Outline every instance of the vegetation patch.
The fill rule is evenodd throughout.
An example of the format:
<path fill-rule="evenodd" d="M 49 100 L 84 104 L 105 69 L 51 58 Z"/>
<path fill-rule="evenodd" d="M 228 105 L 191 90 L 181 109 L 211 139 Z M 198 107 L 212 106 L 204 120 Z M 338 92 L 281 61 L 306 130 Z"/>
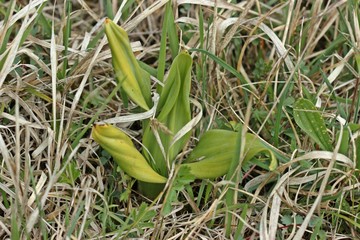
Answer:
<path fill-rule="evenodd" d="M 0 237 L 15 239 L 295 239 L 360 239 L 360 93 L 360 1 L 206 1 L 195 0 L 105 1 L 0 1 L 0 213 Z"/>

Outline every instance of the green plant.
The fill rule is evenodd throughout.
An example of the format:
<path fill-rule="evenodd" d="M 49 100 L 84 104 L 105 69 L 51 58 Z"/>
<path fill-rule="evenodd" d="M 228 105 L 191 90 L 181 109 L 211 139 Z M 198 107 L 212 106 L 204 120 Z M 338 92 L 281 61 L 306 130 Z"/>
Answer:
<path fill-rule="evenodd" d="M 111 154 L 122 169 L 129 175 L 140 181 L 140 187 L 146 195 L 154 198 L 162 190 L 172 168 L 177 156 L 189 140 L 191 128 L 186 125 L 191 121 L 190 91 L 192 59 L 187 52 L 181 52 L 174 59 L 163 87 L 158 88 L 159 100 L 155 113 L 155 118 L 143 120 L 143 155 L 138 151 L 129 138 L 121 130 L 109 125 L 95 124 L 93 128 L 92 136 L 103 148 Z M 129 98 L 144 110 L 149 110 L 151 106 L 150 99 L 150 81 L 149 74 L 142 69 L 132 53 L 128 37 L 125 31 L 107 18 L 105 24 L 105 30 L 113 57 L 113 65 L 117 80 Z M 198 144 L 184 163 L 180 165 L 180 169 L 188 169 L 195 178 L 203 179 L 219 177 L 227 173 L 236 149 L 235 141 L 237 136 L 237 132 L 225 130 L 210 130 L 203 135 Z M 261 152 L 265 152 L 270 161 L 267 169 L 274 170 L 277 165 L 276 156 L 256 136 L 249 133 L 246 135 L 245 152 L 245 163 Z"/>
<path fill-rule="evenodd" d="M 331 137 L 327 128 L 323 117 L 310 100 L 302 98 L 300 98 L 293 104 L 294 119 L 296 123 L 322 150 L 331 151 L 333 150 L 333 146 Z M 336 135 L 337 141 L 340 141 L 339 148 L 339 153 L 346 155 L 349 157 L 357 160 L 356 166 L 359 170 L 359 155 L 360 147 L 359 143 L 360 139 L 356 134 L 360 128 L 359 124 L 350 123 L 343 126 L 342 135 L 339 130 Z M 350 143 L 349 145 L 350 136 L 354 136 L 354 144 L 353 148 Z"/>
<path fill-rule="evenodd" d="M 306 99 L 301 98 L 295 102 L 293 106 L 294 110 L 294 117 L 295 121 L 300 128 L 304 131 L 319 145 L 321 149 L 331 151 L 332 147 L 331 139 L 328 133 L 325 125 L 324 120 L 312 102 Z"/>

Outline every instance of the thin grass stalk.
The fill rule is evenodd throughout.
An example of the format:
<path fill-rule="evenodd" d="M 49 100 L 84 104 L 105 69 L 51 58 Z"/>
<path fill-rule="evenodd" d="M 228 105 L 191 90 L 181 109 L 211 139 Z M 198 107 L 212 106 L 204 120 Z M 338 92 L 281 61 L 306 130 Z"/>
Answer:
<path fill-rule="evenodd" d="M 246 152 L 244 152 L 246 144 L 252 144 L 246 142 L 246 136 L 248 123 L 250 119 L 252 104 L 252 96 L 250 96 L 249 102 L 246 113 L 245 118 L 245 122 L 244 126 L 240 125 L 237 136 L 236 141 L 234 154 L 231 162 L 229 170 L 226 175 L 226 180 L 234 183 L 233 189 L 229 188 L 226 194 L 225 198 L 226 206 L 230 206 L 237 203 L 238 199 L 237 192 L 238 187 L 243 175 L 242 172 L 242 164 L 244 160 Z M 235 219 L 233 215 L 229 212 L 226 216 L 225 220 L 226 228 L 226 236 L 229 237 L 232 231 L 231 225 L 232 227 L 235 223 Z"/>

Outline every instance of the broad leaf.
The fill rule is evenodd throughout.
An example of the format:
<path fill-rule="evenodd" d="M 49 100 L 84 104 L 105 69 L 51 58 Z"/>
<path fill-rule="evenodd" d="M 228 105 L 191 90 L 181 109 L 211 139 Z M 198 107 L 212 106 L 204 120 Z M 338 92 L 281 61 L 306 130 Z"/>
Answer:
<path fill-rule="evenodd" d="M 201 138 L 198 144 L 191 153 L 186 161 L 182 166 L 190 168 L 190 172 L 197 178 L 203 179 L 219 177 L 227 173 L 236 150 L 236 144 L 237 132 L 225 130 L 208 130 Z M 277 160 L 273 152 L 258 138 L 254 134 L 247 133 L 245 139 L 245 147 L 243 164 L 249 163 L 254 157 L 260 153 L 264 153 L 268 155 L 270 162 L 267 169 L 274 170 L 277 166 Z"/>
<path fill-rule="evenodd" d="M 143 137 L 143 143 L 149 152 L 144 149 L 143 153 L 151 163 L 151 159 L 154 159 L 155 163 L 153 167 L 157 169 L 159 173 L 165 176 L 168 174 L 167 166 L 169 166 L 183 147 L 190 137 L 190 133 L 187 134 L 174 144 L 170 146 L 172 140 L 175 134 L 187 123 L 191 120 L 190 101 L 189 97 L 190 93 L 192 59 L 188 53 L 182 51 L 174 60 L 169 71 L 169 74 L 165 82 L 165 85 L 161 92 L 156 119 L 146 126 Z M 155 136 L 153 131 L 157 132 L 160 138 L 165 154 L 165 156 L 161 150 L 160 145 Z M 168 158 L 169 163 L 165 162 Z"/>
<path fill-rule="evenodd" d="M 331 151 L 332 149 L 331 138 L 327 131 L 324 120 L 317 109 L 316 109 L 314 105 L 311 101 L 302 98 L 296 101 L 293 107 L 294 111 L 294 118 L 296 123 L 313 141 L 319 145 L 321 149 Z"/>

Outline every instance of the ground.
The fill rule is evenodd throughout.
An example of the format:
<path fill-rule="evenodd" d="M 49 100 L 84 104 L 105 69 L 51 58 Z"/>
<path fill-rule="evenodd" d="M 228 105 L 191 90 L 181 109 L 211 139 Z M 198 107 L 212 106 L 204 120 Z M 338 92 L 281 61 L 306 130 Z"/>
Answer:
<path fill-rule="evenodd" d="M 359 1 L 255 1 L 194 0 L 106 1 L 47 1 L 43 0 L 15 1 L 0 0 L 0 208 L 0 235 L 2 239 L 170 239 L 360 239 L 360 151 L 359 124 L 360 36 Z M 236 139 L 237 148 L 230 160 L 233 164 L 225 175 L 214 179 L 190 180 L 184 175 L 170 175 L 165 191 L 154 201 L 145 197 L 136 180 L 124 172 L 111 155 L 92 139 L 91 130 L 94 123 L 125 116 L 133 116 L 142 112 L 125 93 L 115 76 L 110 48 L 104 30 L 105 17 L 111 19 L 128 32 L 133 51 L 142 68 L 151 75 L 152 93 L 156 92 L 167 77 L 170 67 L 180 51 L 187 51 L 193 60 L 191 71 L 191 119 L 195 119 L 188 140 L 174 160 L 178 164 L 188 158 L 206 132 L 216 129 L 238 132 Z M 141 152 L 144 121 L 112 121 L 119 127 L 131 137 L 136 149 Z M 240 148 L 246 145 L 246 134 L 251 134 L 269 149 L 245 162 L 241 161 L 246 155 Z M 273 169 L 269 166 L 272 153 L 278 165 Z M 218 144 L 226 143 L 227 139 L 219 139 Z M 168 129 L 159 122 L 158 128 Z"/>

